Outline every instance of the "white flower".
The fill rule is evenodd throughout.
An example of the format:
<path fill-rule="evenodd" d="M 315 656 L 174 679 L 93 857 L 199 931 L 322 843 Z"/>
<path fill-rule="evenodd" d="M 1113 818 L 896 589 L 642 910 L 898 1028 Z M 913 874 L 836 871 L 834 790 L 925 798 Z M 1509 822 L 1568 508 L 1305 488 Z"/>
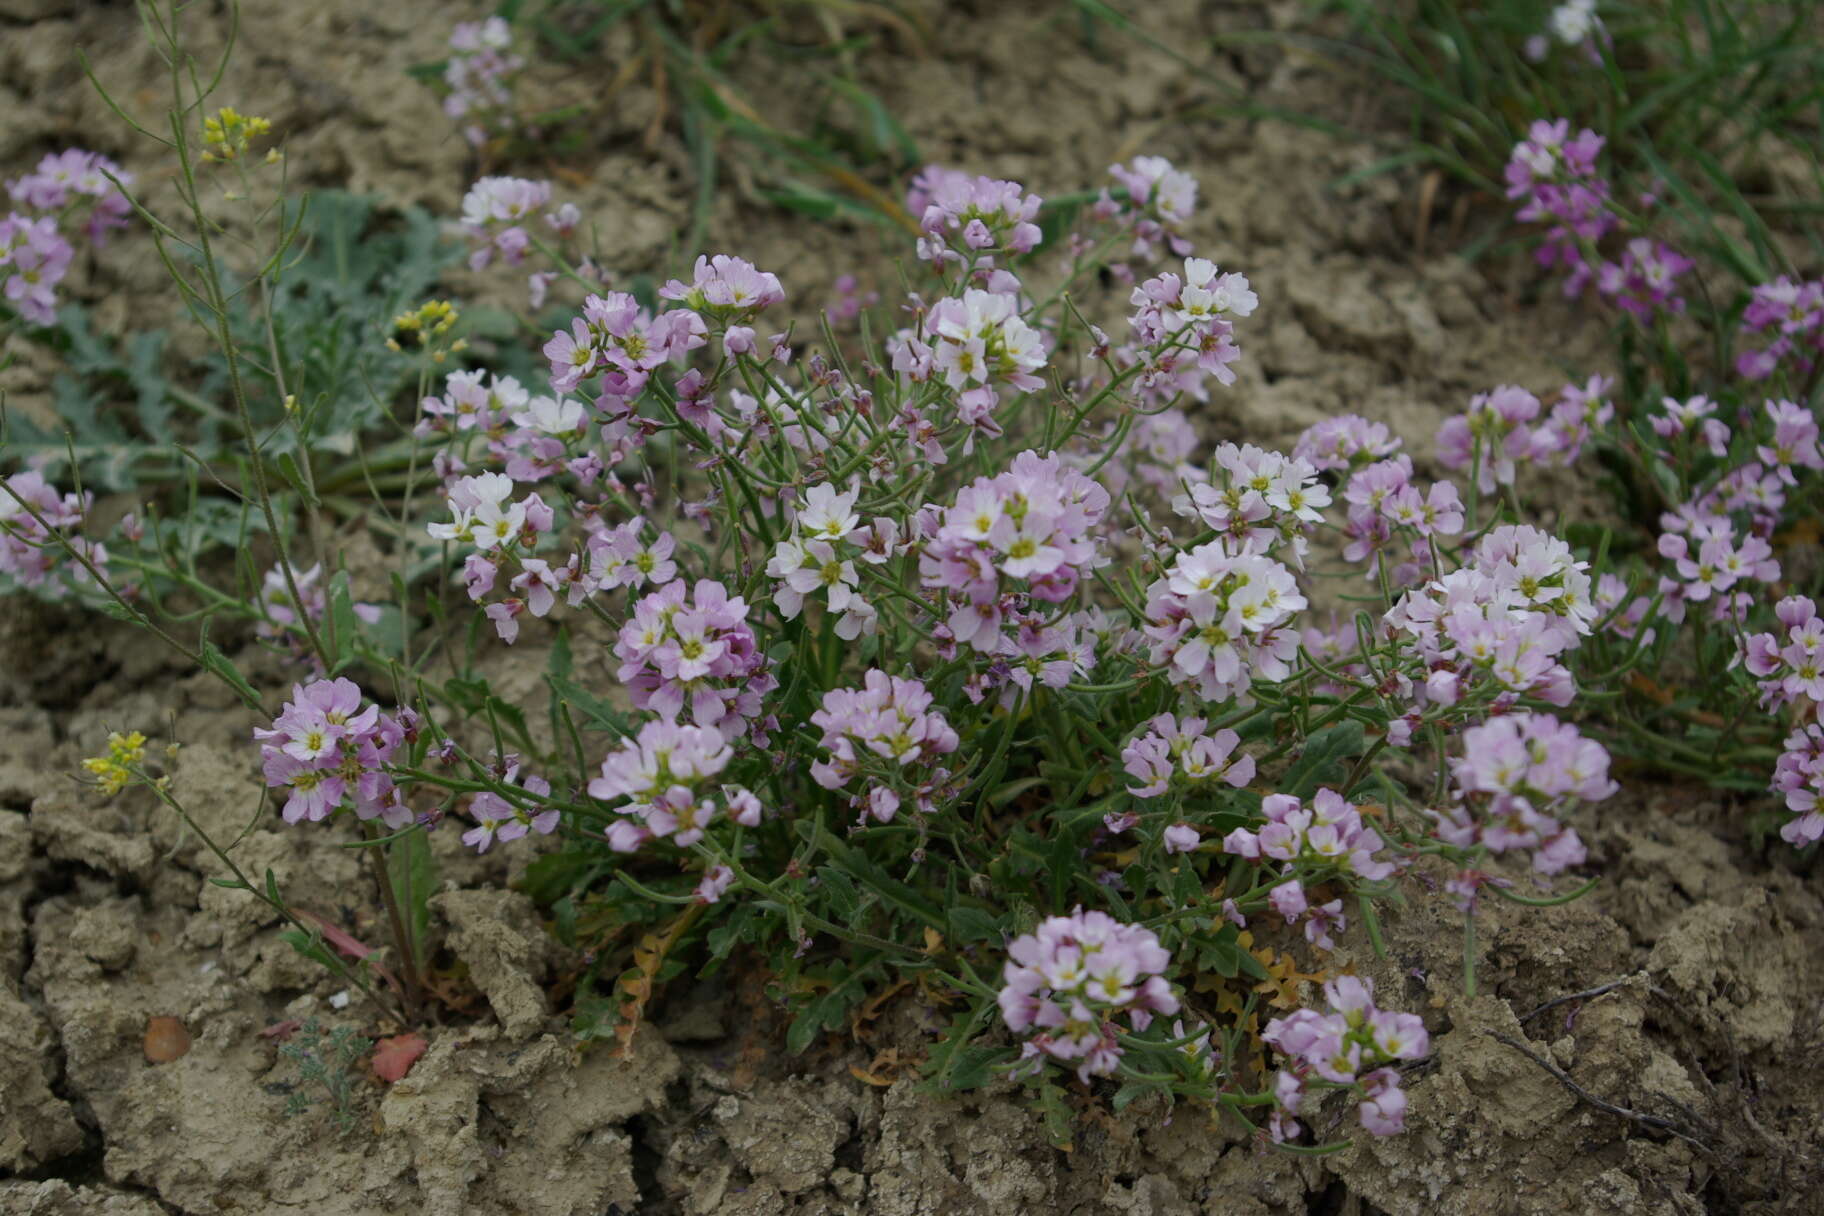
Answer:
<path fill-rule="evenodd" d="M 584 412 L 581 403 L 570 399 L 541 396 L 530 399 L 528 410 L 513 415 L 512 420 L 516 425 L 556 436 L 569 435 L 578 432 L 583 426 Z"/>
<path fill-rule="evenodd" d="M 833 540 L 845 537 L 859 526 L 860 520 L 853 508 L 859 495 L 859 489 L 852 489 L 846 493 L 839 493 L 829 483 L 810 487 L 795 522 L 803 534 L 809 537 L 826 540 Z"/>

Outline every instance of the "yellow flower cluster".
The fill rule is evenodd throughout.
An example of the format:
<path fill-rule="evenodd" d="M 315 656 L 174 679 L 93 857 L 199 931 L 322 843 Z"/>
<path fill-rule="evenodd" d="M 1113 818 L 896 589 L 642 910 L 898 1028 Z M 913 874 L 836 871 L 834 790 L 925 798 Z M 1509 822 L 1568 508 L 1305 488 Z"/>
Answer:
<path fill-rule="evenodd" d="M 131 766 L 138 764 L 143 758 L 146 739 L 142 733 L 136 731 L 125 735 L 115 731 L 109 735 L 107 754 L 84 759 L 82 763 L 84 769 L 98 779 L 99 787 L 105 796 L 113 796 L 125 788 L 132 780 Z"/>
<path fill-rule="evenodd" d="M 231 107 L 222 107 L 214 117 L 205 117 L 204 136 L 207 149 L 201 158 L 205 162 L 224 162 L 237 159 L 248 151 L 251 141 L 270 132 L 270 121 L 263 118 L 242 115 Z"/>
<path fill-rule="evenodd" d="M 399 314 L 392 321 L 393 334 L 387 339 L 386 346 L 396 352 L 402 352 L 403 343 L 409 342 L 430 350 L 434 361 L 441 362 L 448 351 L 460 351 L 467 343 L 459 338 L 445 350 L 435 348 L 434 344 L 456 324 L 460 314 L 452 304 L 443 300 L 429 300 L 415 309 Z"/>

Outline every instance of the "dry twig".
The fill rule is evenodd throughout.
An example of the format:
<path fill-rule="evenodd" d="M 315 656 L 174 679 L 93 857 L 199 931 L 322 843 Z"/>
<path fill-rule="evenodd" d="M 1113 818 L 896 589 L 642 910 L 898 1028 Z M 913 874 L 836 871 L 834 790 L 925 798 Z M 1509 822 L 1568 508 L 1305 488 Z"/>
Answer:
<path fill-rule="evenodd" d="M 1565 1072 L 1517 1039 L 1492 1031 L 1483 1031 L 1491 1037 L 1519 1051 L 1554 1078 L 1579 1100 L 1599 1110 L 1633 1122 L 1641 1126 L 1665 1132 L 1687 1142 L 1713 1163 L 1718 1160 L 1717 1154 L 1705 1143 L 1687 1132 L 1671 1120 L 1622 1107 L 1595 1096 L 1579 1085 Z"/>

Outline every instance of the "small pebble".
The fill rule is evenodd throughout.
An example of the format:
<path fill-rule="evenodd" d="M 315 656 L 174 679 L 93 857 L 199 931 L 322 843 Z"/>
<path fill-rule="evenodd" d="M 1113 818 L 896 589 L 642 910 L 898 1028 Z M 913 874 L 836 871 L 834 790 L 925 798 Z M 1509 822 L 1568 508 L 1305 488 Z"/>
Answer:
<path fill-rule="evenodd" d="M 143 1042 L 144 1055 L 148 1062 L 155 1065 L 171 1062 L 187 1054 L 192 1044 L 191 1036 L 181 1021 L 174 1016 L 154 1016 L 148 1020 Z"/>

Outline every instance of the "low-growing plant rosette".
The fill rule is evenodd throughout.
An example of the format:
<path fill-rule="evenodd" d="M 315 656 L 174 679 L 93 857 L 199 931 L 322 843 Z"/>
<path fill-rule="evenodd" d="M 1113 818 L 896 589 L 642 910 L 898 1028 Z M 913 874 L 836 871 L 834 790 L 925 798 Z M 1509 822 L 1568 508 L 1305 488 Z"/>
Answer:
<path fill-rule="evenodd" d="M 115 569 L 239 619 L 304 680 L 254 741 L 283 821 L 338 824 L 397 862 L 381 889 L 406 952 L 426 832 L 452 830 L 475 852 L 527 850 L 526 885 L 573 944 L 589 942 L 572 1018 L 581 1034 L 631 1037 L 658 985 L 685 971 L 756 963 L 795 1017 L 787 1041 L 799 1050 L 883 992 L 914 985 L 950 1010 L 924 1068 L 953 1088 L 1011 1077 L 1057 1122 L 1067 1078 L 1124 1105 L 1146 1095 L 1207 1103 L 1288 1144 L 1327 1090 L 1351 1094 L 1368 1134 L 1401 1131 L 1408 1107 L 1398 1068 L 1428 1050 L 1417 1015 L 1378 1008 L 1343 958 L 1378 947 L 1380 907 L 1433 896 L 1456 906 L 1472 945 L 1482 895 L 1546 905 L 1587 889 L 1581 822 L 1614 804 L 1620 755 L 1684 769 L 1720 764 L 1779 791 L 1793 844 L 1819 837 L 1816 610 L 1783 584 L 1782 532 L 1816 516 L 1817 422 L 1798 394 L 1741 409 L 1739 386 L 1662 393 L 1651 410 L 1604 371 L 1564 386 L 1491 385 L 1426 437 L 1347 413 L 1317 421 L 1280 452 L 1200 421 L 1196 405 L 1239 379 L 1250 317 L 1275 303 L 1192 248 L 1196 181 L 1161 158 L 1136 157 L 1050 250 L 1044 201 L 1021 184 L 927 168 L 907 202 L 919 225 L 907 293 L 865 314 L 850 284 L 813 325 L 795 284 L 734 254 L 710 253 L 652 291 L 576 254 L 582 218 L 542 180 L 484 177 L 460 205 L 473 269 L 532 273 L 534 306 L 562 319 L 504 372 L 443 335 L 454 309 L 424 306 L 415 396 L 372 422 L 394 433 L 380 483 L 392 602 L 356 603 L 350 564 L 318 549 L 309 494 L 267 495 L 278 557 L 251 598 L 212 591 L 141 529 L 89 537 L 92 501 L 31 472 L 13 475 L 0 502 L 0 570 L 22 584 L 133 613 Z M 1512 182 L 1530 217 L 1554 223 L 1554 256 L 1634 315 L 1673 315 L 1678 268 L 1656 247 L 1620 250 L 1613 271 L 1590 260 L 1613 229 L 1595 141 L 1549 126 L 1517 158 Z M 1599 464 L 1655 500 L 1649 524 L 1593 529 L 1539 508 L 1546 478 Z M 1261 1022 L 1258 985 L 1283 961 L 1321 963 L 1325 1003 Z M 1775 358 L 1801 366 L 1803 293 L 1777 318 L 1780 289 L 1753 323 L 1796 327 Z M 1627 689 L 1689 669 L 1702 683 L 1638 713 Z M 501 43 L 481 26 L 461 86 L 487 93 Z M 203 637 L 193 657 L 232 684 L 239 672 Z"/>

